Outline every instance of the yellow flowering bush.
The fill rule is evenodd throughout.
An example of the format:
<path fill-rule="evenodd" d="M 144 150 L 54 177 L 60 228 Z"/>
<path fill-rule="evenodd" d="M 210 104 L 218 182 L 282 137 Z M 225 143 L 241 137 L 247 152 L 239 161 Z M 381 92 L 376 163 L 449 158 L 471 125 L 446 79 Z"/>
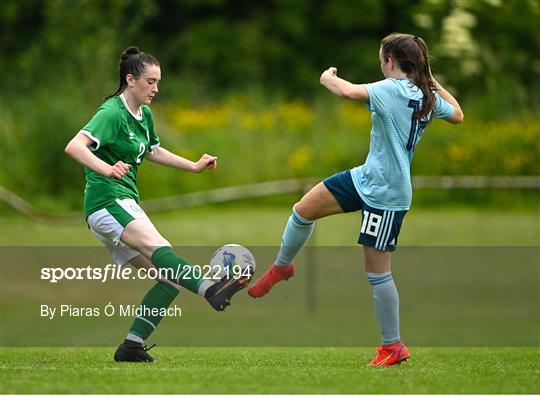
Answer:
<path fill-rule="evenodd" d="M 177 194 L 181 192 L 295 177 L 325 177 L 337 171 L 356 166 L 364 162 L 369 149 L 369 134 L 371 127 L 371 115 L 364 105 L 354 102 L 326 99 L 322 102 L 309 103 L 299 100 L 267 104 L 236 97 L 227 102 L 204 107 L 187 107 L 164 105 L 156 111 L 158 130 L 163 139 L 163 145 L 195 161 L 203 152 L 219 156 L 218 170 L 206 173 L 203 178 L 154 167 L 142 167 L 140 184 L 145 191 L 155 191 L 157 195 Z M 457 126 L 435 119 L 426 130 L 422 139 L 416 147 L 412 167 L 412 175 L 538 175 L 540 152 L 540 122 L 533 116 L 504 121 L 481 121 L 465 109 L 466 119 L 464 124 Z"/>

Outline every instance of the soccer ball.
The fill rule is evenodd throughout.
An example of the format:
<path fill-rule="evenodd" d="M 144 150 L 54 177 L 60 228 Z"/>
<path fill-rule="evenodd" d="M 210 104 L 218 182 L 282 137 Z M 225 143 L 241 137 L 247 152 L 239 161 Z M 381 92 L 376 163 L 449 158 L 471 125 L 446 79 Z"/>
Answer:
<path fill-rule="evenodd" d="M 228 244 L 221 247 L 214 252 L 210 260 L 210 269 L 214 280 L 219 280 L 225 277 L 230 278 L 243 278 L 249 280 L 255 271 L 256 265 L 255 259 L 252 253 L 244 246 L 237 244 Z"/>

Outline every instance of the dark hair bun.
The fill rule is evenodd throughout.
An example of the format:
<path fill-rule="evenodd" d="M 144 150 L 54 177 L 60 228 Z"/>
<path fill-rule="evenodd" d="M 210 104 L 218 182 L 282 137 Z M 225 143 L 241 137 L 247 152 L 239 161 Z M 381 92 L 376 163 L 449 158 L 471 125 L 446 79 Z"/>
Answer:
<path fill-rule="evenodd" d="M 136 55 L 140 53 L 139 49 L 136 47 L 128 47 L 121 55 L 121 59 L 123 60 L 127 59 L 130 55 Z"/>

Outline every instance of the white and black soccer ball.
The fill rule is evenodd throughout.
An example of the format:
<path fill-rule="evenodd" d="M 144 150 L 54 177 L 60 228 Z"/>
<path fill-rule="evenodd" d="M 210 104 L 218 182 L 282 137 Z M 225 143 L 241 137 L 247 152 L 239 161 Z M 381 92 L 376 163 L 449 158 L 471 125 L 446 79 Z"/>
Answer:
<path fill-rule="evenodd" d="M 216 281 L 225 277 L 245 278 L 250 279 L 255 271 L 256 266 L 256 262 L 254 257 L 250 250 L 243 246 L 238 244 L 229 244 L 222 246 L 214 252 L 210 260 L 211 273 Z"/>

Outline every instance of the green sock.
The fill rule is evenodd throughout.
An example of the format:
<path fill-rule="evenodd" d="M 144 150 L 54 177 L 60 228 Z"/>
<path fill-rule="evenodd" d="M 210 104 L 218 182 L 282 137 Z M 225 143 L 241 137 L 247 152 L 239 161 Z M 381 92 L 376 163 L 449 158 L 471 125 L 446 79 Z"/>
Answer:
<path fill-rule="evenodd" d="M 204 281 L 202 271 L 193 270 L 193 268 L 189 262 L 181 257 L 177 256 L 173 249 L 169 246 L 164 246 L 156 249 L 153 253 L 151 259 L 152 263 L 159 269 L 171 269 L 167 271 L 167 278 L 173 282 L 182 286 L 195 293 L 198 293 L 199 288 Z M 181 274 L 178 279 L 175 278 L 176 274 Z"/>
<path fill-rule="evenodd" d="M 158 312 L 162 308 L 168 308 L 172 302 L 179 294 L 179 290 L 171 285 L 158 282 L 147 292 L 140 305 L 147 308 L 143 311 L 149 311 L 156 307 Z M 144 314 L 135 318 L 129 331 L 129 333 L 138 336 L 144 340 L 148 338 L 155 329 L 162 319 L 163 315 L 156 315 Z"/>

